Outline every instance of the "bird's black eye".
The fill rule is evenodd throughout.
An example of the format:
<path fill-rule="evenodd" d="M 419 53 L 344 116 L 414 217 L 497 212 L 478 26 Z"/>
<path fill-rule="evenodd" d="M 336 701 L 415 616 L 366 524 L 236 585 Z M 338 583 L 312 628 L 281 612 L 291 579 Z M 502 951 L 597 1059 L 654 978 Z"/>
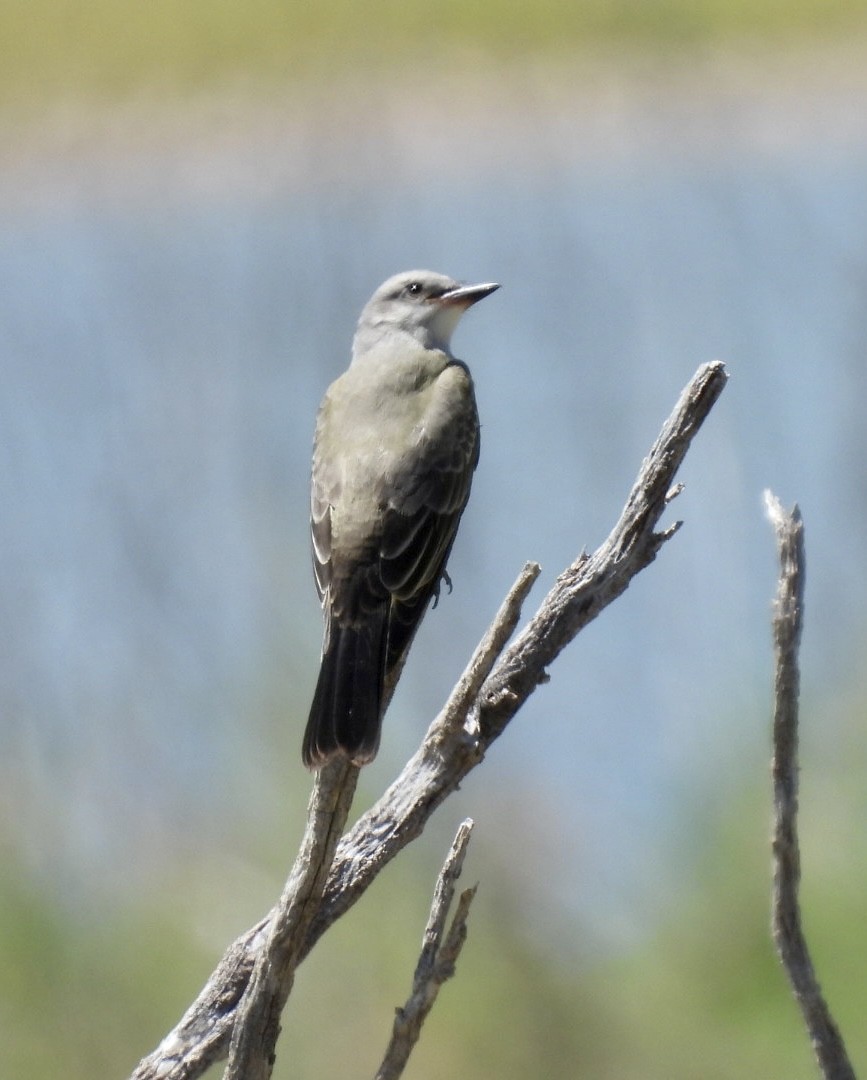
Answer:
<path fill-rule="evenodd" d="M 403 291 L 405 295 L 415 297 L 420 296 L 423 292 L 423 287 L 421 283 L 416 281 L 406 285 Z"/>

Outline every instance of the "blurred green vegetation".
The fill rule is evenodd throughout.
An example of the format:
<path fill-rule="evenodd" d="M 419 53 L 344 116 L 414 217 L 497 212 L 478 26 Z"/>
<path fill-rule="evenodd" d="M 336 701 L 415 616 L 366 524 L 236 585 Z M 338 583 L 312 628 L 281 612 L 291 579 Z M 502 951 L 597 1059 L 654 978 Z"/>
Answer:
<path fill-rule="evenodd" d="M 443 990 L 408 1069 L 413 1079 L 542 1077 L 611 1080 L 811 1080 L 816 1075 L 809 1043 L 769 938 L 768 791 L 745 793 L 714 826 L 699 826 L 692 882 L 664 920 L 637 950 L 603 956 L 580 920 L 565 917 L 553 927 L 518 894 L 513 867 L 480 864 L 486 826 L 481 817 L 464 878 L 481 883 L 456 977 Z M 281 883 L 239 872 L 237 857 L 227 853 L 224 862 L 178 859 L 170 880 L 112 917 L 70 917 L 48 903 L 43 892 L 21 888 L 22 869 L 6 864 L 0 894 L 0 1075 L 34 1079 L 99 1080 L 124 1077 L 179 1019 L 231 938 L 263 912 Z M 275 1078 L 373 1075 L 388 1036 L 394 1008 L 408 993 L 440 852 L 428 834 L 383 874 L 352 912 L 332 929 L 302 966 L 284 1023 Z M 864 896 L 867 891 L 867 832 L 863 828 L 863 792 L 853 783 L 830 792 L 811 782 L 804 793 L 804 916 L 818 971 L 858 1070 L 867 1066 Z"/>
<path fill-rule="evenodd" d="M 437 68 L 483 66 L 486 61 L 505 63 L 516 57 L 564 55 L 577 48 L 605 46 L 665 47 L 756 38 L 777 44 L 782 37 L 850 37 L 867 27 L 867 0 L 766 0 L 761 5 L 739 0 L 538 0 L 531 6 L 495 0 L 467 4 L 466 0 L 442 0 L 434 5 L 416 0 L 386 0 L 372 5 L 336 0 L 316 5 L 275 0 L 183 0 L 154 0 L 146 5 L 123 0 L 0 0 L 0 102 L 33 108 L 55 99 L 101 100 L 134 95 L 142 86 L 178 94 L 207 88 L 237 76 L 263 83 L 309 78 L 330 80 L 348 70 L 376 77 L 404 65 L 435 63 Z"/>

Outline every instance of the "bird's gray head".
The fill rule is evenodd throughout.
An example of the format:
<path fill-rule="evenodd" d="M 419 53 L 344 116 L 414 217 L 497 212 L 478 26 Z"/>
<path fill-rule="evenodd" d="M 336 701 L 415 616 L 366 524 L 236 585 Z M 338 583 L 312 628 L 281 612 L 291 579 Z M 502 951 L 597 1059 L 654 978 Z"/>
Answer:
<path fill-rule="evenodd" d="M 400 273 L 390 278 L 377 289 L 362 311 L 353 343 L 353 360 L 391 337 L 409 336 L 425 347 L 449 352 L 451 337 L 463 313 L 477 301 L 489 295 L 500 286 L 495 283 L 463 285 L 447 276 L 430 271 L 420 270 Z"/>

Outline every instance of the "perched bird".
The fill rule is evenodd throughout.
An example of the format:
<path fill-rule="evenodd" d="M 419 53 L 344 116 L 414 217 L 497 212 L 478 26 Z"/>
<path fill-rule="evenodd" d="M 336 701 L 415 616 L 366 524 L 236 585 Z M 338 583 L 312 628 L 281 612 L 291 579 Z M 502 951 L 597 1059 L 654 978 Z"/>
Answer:
<path fill-rule="evenodd" d="M 398 674 L 407 649 L 431 599 L 437 597 L 458 524 L 468 500 L 473 473 L 479 458 L 479 424 L 471 376 L 465 364 L 452 355 L 449 342 L 460 317 L 469 307 L 498 288 L 497 283 L 462 285 L 446 276 L 428 271 L 411 271 L 395 275 L 378 288 L 361 313 L 354 338 L 351 365 L 327 390 L 317 417 L 312 471 L 311 524 L 314 572 L 325 621 L 321 666 L 303 742 L 303 762 L 316 769 L 340 754 L 359 766 L 373 759 L 378 749 L 386 683 Z"/>

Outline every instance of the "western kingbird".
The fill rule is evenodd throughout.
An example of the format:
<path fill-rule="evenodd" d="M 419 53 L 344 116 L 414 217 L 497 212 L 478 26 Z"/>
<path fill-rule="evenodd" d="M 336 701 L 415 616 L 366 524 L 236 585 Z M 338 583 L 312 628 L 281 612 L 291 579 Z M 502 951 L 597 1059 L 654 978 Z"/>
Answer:
<path fill-rule="evenodd" d="M 479 453 L 479 425 L 472 380 L 466 365 L 451 354 L 449 339 L 466 309 L 498 288 L 496 283 L 462 285 L 446 276 L 428 271 L 410 271 L 392 277 L 377 289 L 361 313 L 354 338 L 350 368 L 328 388 L 317 416 L 312 470 L 311 525 L 314 572 L 325 621 L 321 666 L 303 742 L 303 762 L 316 769 L 340 754 L 358 766 L 372 760 L 378 750 L 386 681 L 396 675 L 431 598 L 437 596 L 462 512 L 466 506 Z"/>

